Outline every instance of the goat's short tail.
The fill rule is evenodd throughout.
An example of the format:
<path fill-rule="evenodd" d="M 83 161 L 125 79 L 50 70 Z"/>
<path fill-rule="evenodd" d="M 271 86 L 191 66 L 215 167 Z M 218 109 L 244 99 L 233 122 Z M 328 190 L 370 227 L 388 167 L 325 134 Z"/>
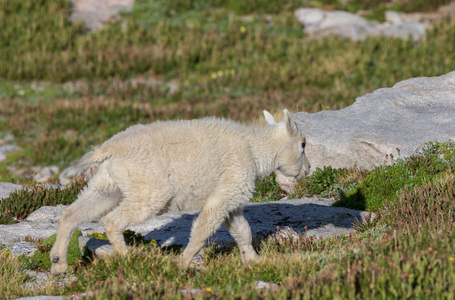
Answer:
<path fill-rule="evenodd" d="M 78 165 L 79 166 L 85 166 L 93 163 L 100 162 L 101 162 L 109 158 L 112 154 L 108 153 L 105 148 L 100 147 L 96 147 L 93 151 L 87 153 L 79 160 Z"/>

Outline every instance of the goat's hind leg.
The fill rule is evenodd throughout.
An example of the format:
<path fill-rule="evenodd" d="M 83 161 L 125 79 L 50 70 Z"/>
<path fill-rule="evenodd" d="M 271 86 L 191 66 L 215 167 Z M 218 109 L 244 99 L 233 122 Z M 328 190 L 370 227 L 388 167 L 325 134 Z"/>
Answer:
<path fill-rule="evenodd" d="M 117 206 L 121 199 L 121 193 L 114 185 L 99 187 L 95 183 L 89 184 L 80 194 L 75 202 L 65 209 L 61 217 L 57 233 L 56 240 L 50 252 L 50 259 L 52 263 L 51 272 L 55 274 L 66 272 L 68 267 L 67 262 L 67 254 L 69 242 L 73 231 L 82 223 L 92 221 L 102 216 Z"/>
<path fill-rule="evenodd" d="M 172 196 L 166 188 L 161 190 L 152 192 L 151 196 L 147 190 L 139 191 L 135 193 L 127 193 L 131 196 L 125 198 L 115 209 L 106 215 L 100 220 L 105 230 L 109 240 L 115 253 L 123 255 L 128 254 L 128 248 L 124 239 L 123 232 L 128 226 L 142 223 L 144 222 L 164 208 Z"/>
<path fill-rule="evenodd" d="M 250 226 L 244 216 L 241 207 L 235 211 L 229 216 L 224 223 L 225 226 L 236 241 L 239 247 L 241 259 L 244 265 L 247 265 L 251 262 L 257 260 L 259 256 L 254 249 L 252 245 L 252 237 L 251 230 Z"/>

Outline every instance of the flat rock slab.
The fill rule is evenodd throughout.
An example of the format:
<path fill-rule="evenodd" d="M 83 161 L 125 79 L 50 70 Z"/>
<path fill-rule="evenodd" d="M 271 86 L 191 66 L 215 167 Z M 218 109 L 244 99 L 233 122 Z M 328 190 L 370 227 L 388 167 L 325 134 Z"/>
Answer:
<path fill-rule="evenodd" d="M 316 113 L 309 113 L 301 112 L 294 114 L 295 120 L 303 129 L 307 137 L 307 148 L 306 153 L 311 163 L 313 171 L 316 167 L 331 166 L 337 168 L 351 168 L 355 166 L 361 169 L 370 170 L 380 165 L 391 162 L 390 153 L 395 158 L 412 156 L 418 147 L 430 141 L 455 141 L 455 71 L 438 77 L 424 77 L 414 78 L 399 82 L 390 88 L 382 88 L 356 99 L 355 103 L 348 107 L 337 111 L 324 111 Z"/>
<path fill-rule="evenodd" d="M 332 207 L 333 200 L 314 198 L 310 199 L 285 200 L 274 202 L 248 204 L 245 208 L 245 215 L 252 229 L 253 237 L 264 238 L 277 230 L 277 226 L 282 227 L 287 226 L 292 227 L 295 232 L 303 235 L 327 237 L 332 235 L 347 234 L 354 231 L 351 227 L 354 220 L 362 220 L 369 213 L 345 208 Z M 142 234 L 147 239 L 154 239 L 162 246 L 176 244 L 186 246 L 189 240 L 192 224 L 198 212 L 189 212 L 168 213 L 154 217 L 143 224 L 129 227 L 131 229 Z M 10 244 L 24 239 L 28 236 L 37 239 L 44 239 L 56 232 L 58 223 L 49 221 L 35 222 L 25 222 L 9 225 L 0 225 L 1 244 Z M 101 232 L 105 230 L 99 222 L 83 223 L 79 228 L 85 236 L 93 232 Z M 210 240 L 218 242 L 232 242 L 232 238 L 222 226 Z M 85 242 L 89 243 L 98 243 L 92 239 Z M 105 242 L 100 242 L 99 246 L 103 246 Z"/>
<path fill-rule="evenodd" d="M 8 248 L 7 251 L 10 251 L 11 254 L 18 256 L 19 256 L 23 255 L 32 257 L 34 253 L 37 249 L 38 248 L 36 244 L 28 242 L 20 242 L 18 243 L 17 243 Z"/>
<path fill-rule="evenodd" d="M 60 204 L 56 206 L 44 206 L 35 211 L 29 215 L 26 219 L 27 221 L 32 222 L 58 222 L 64 209 L 68 206 Z"/>

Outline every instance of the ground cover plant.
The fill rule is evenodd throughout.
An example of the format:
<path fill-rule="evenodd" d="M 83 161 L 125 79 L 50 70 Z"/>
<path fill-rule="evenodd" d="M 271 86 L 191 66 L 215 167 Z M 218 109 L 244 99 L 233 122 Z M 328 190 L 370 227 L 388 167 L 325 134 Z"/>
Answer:
<path fill-rule="evenodd" d="M 324 109 L 339 109 L 351 104 L 356 97 L 411 77 L 441 75 L 455 69 L 455 19 L 447 18 L 428 31 L 426 38 L 418 42 L 378 37 L 356 42 L 334 37 L 317 40 L 307 40 L 293 14 L 295 9 L 306 6 L 351 11 L 367 10 L 368 19 L 382 20 L 385 9 L 404 11 L 434 11 L 449 1 L 341 1 L 331 0 L 309 1 L 290 0 L 279 6 L 273 1 L 158 1 L 136 0 L 134 10 L 124 15 L 125 22 L 115 23 L 98 32 L 87 32 L 82 25 L 68 22 L 70 7 L 67 0 L 19 1 L 0 0 L 0 141 L 11 133 L 21 151 L 8 154 L 5 161 L 0 162 L 0 180 L 31 184 L 30 170 L 32 166 L 56 165 L 63 169 L 91 148 L 133 124 L 172 119 L 186 119 L 214 115 L 254 123 L 263 109 L 317 112 Z M 53 284 L 31 290 L 19 286 L 34 279 L 16 270 L 26 267 L 46 271 L 45 262 L 49 246 L 42 245 L 37 257 L 25 260 L 6 251 L 6 247 L 0 245 L 0 300 L 32 295 L 67 295 L 88 292 L 91 299 L 209 298 L 278 299 L 300 298 L 305 299 L 428 299 L 455 298 L 454 206 L 455 200 L 453 166 L 455 154 L 452 143 L 433 143 L 417 156 L 368 172 L 352 169 L 321 168 L 301 183 L 290 197 L 314 196 L 335 197 L 339 205 L 372 210 L 378 215 L 352 235 L 319 240 L 304 236 L 300 239 L 255 241 L 254 246 L 263 258 L 259 263 L 248 267 L 240 265 L 238 249 L 235 245 L 213 245 L 204 251 L 204 264 L 182 272 L 176 265 L 182 247 L 163 248 L 139 243 L 125 259 L 118 256 L 103 258 L 86 256 L 75 260 L 73 267 L 76 282 L 61 286 Z M 17 201 L 3 200 L 0 207 L 5 223 L 20 220 L 41 205 L 72 202 L 77 191 L 55 191 L 38 188 L 11 196 Z M 271 175 L 258 183 L 254 201 L 278 200 L 285 196 Z M 278 285 L 268 291 L 255 289 L 258 280 Z M 129 232 L 132 241 L 142 241 L 138 234 Z M 195 294 L 188 293 L 194 288 L 200 291 Z M 100 232 L 96 237 L 105 238 Z"/>
<path fill-rule="evenodd" d="M 361 210 L 377 211 L 384 206 L 385 201 L 394 202 L 404 188 L 411 189 L 435 178 L 445 177 L 446 172 L 453 172 L 455 168 L 455 144 L 451 142 L 430 142 L 421 148 L 420 152 L 410 157 L 397 159 L 390 165 L 379 166 L 370 172 L 361 171 L 356 169 L 336 169 L 329 167 L 318 168 L 308 177 L 300 180 L 297 184 L 294 191 L 289 197 L 293 198 L 319 196 L 324 197 L 334 197 L 337 201 L 334 206 L 346 207 Z"/>
<path fill-rule="evenodd" d="M 20 220 L 26 219 L 31 213 L 43 206 L 55 206 L 59 204 L 68 205 L 75 201 L 79 193 L 86 184 L 85 179 L 81 178 L 64 188 L 47 188 L 41 185 L 32 186 L 24 189 L 18 190 L 12 193 L 0 202 L 0 224 L 12 224 L 16 223 Z"/>

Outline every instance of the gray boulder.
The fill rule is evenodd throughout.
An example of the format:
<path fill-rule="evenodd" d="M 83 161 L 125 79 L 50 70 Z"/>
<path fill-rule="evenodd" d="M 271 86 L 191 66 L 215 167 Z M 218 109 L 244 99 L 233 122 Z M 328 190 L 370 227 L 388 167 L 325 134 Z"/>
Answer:
<path fill-rule="evenodd" d="M 356 99 L 355 103 L 348 107 L 337 111 L 323 111 L 316 113 L 309 113 L 301 112 L 294 114 L 294 118 L 304 130 L 307 136 L 307 155 L 312 165 L 312 171 L 317 167 L 330 166 L 337 168 L 348 167 L 355 167 L 368 170 L 383 164 L 392 162 L 391 156 L 395 158 L 412 156 L 419 146 L 430 141 L 455 141 L 455 71 L 442 76 L 427 78 L 428 77 L 413 78 L 400 82 L 389 88 L 382 88 Z"/>
<path fill-rule="evenodd" d="M 316 37 L 334 35 L 349 38 L 353 40 L 363 40 L 370 36 L 380 36 L 378 35 L 406 38 L 412 36 L 415 41 L 424 36 L 428 25 L 423 23 L 404 23 L 401 17 L 389 12 L 389 19 L 393 20 L 393 24 L 387 23 L 381 24 L 374 21 L 369 21 L 357 15 L 343 11 L 329 11 L 313 8 L 304 8 L 298 9 L 295 13 L 296 18 L 301 22 L 304 27 L 304 31 L 310 36 Z"/>

